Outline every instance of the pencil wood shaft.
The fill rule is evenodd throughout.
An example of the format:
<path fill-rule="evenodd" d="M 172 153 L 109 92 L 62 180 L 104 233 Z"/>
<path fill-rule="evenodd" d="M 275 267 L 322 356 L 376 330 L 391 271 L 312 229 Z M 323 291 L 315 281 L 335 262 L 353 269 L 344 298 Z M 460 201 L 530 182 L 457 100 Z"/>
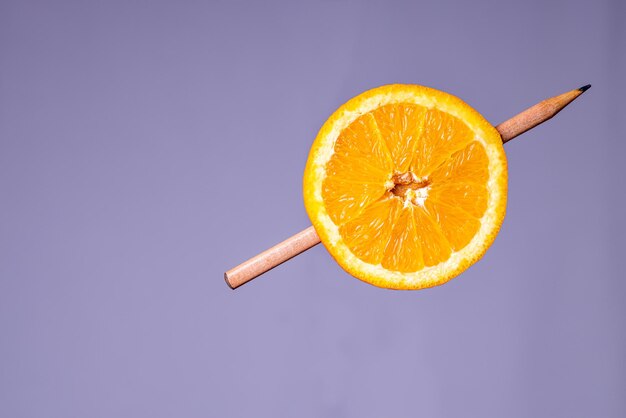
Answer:
<path fill-rule="evenodd" d="M 227 283 L 233 290 L 295 256 L 320 243 L 320 239 L 314 228 L 311 226 L 269 249 L 257 255 L 225 273 L 224 278 Z M 527 109 L 496 127 L 502 138 L 503 144 L 538 125 L 550 119 L 590 87 L 588 85 L 545 100 Z"/>
<path fill-rule="evenodd" d="M 224 278 L 227 284 L 233 289 L 237 288 L 261 274 L 268 271 L 295 256 L 319 243 L 320 238 L 312 225 L 304 230 L 269 249 L 257 255 L 225 273 Z"/>

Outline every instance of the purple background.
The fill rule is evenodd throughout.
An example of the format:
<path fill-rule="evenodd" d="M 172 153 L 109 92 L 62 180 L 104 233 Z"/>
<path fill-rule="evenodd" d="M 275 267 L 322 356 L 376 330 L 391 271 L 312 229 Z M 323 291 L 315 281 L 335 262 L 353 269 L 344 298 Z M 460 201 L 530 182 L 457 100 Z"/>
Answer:
<path fill-rule="evenodd" d="M 324 1 L 301 4 L 284 2 L 4 1 L 0 2 L 0 417 L 498 417 L 626 417 L 624 204 L 626 7 L 624 1 L 540 1 L 378 2 Z M 591 82 L 594 87 L 553 120 L 507 145 L 510 179 L 508 214 L 499 237 L 481 262 L 445 286 L 418 292 L 385 291 L 362 283 L 343 273 L 321 245 L 233 293 L 223 284 L 222 271 L 309 225 L 301 199 L 301 177 L 309 147 L 322 122 L 343 102 L 366 89 L 393 82 L 417 83 L 445 90 L 464 99 L 495 124 L 542 99 Z"/>

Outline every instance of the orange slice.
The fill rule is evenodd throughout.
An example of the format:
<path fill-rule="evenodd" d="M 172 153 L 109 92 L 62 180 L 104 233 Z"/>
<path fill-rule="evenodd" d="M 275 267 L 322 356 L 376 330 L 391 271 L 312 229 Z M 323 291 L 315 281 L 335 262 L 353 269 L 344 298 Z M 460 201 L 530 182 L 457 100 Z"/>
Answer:
<path fill-rule="evenodd" d="M 355 277 L 377 286 L 394 289 L 420 289 L 444 283 L 462 272 L 482 257 L 495 238 L 505 215 L 507 184 L 506 160 L 500 135 L 481 115 L 461 100 L 447 93 L 417 85 L 388 85 L 370 90 L 352 99 L 339 108 L 323 125 L 313 144 L 304 173 L 304 198 L 306 209 L 321 240 L 338 263 Z"/>

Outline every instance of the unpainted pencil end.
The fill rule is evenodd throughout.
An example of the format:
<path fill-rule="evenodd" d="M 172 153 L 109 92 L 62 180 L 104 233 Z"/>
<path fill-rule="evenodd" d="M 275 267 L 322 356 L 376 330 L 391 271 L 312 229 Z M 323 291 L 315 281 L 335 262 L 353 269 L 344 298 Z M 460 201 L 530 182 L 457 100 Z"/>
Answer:
<path fill-rule="evenodd" d="M 588 85 L 583 86 L 578 89 L 579 91 L 584 92 L 590 88 L 591 86 L 591 84 L 586 84 Z"/>
<path fill-rule="evenodd" d="M 234 287 L 233 287 L 229 280 L 228 275 L 227 273 L 224 273 L 224 279 L 226 283 L 229 287 L 229 288 L 233 290 L 236 288 Z"/>

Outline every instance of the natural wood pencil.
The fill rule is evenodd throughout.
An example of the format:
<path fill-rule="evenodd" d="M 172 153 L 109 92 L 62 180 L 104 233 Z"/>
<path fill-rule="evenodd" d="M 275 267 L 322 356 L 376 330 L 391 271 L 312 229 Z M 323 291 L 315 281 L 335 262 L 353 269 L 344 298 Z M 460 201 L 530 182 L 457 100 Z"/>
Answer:
<path fill-rule="evenodd" d="M 227 283 L 233 290 L 295 256 L 320 243 L 320 239 L 314 228 L 311 226 L 269 249 L 257 255 L 225 273 L 224 278 Z M 496 130 L 501 134 L 503 144 L 538 125 L 550 119 L 585 91 L 592 86 L 587 85 L 579 88 L 545 100 L 529 108 L 508 120 L 496 126 Z"/>

